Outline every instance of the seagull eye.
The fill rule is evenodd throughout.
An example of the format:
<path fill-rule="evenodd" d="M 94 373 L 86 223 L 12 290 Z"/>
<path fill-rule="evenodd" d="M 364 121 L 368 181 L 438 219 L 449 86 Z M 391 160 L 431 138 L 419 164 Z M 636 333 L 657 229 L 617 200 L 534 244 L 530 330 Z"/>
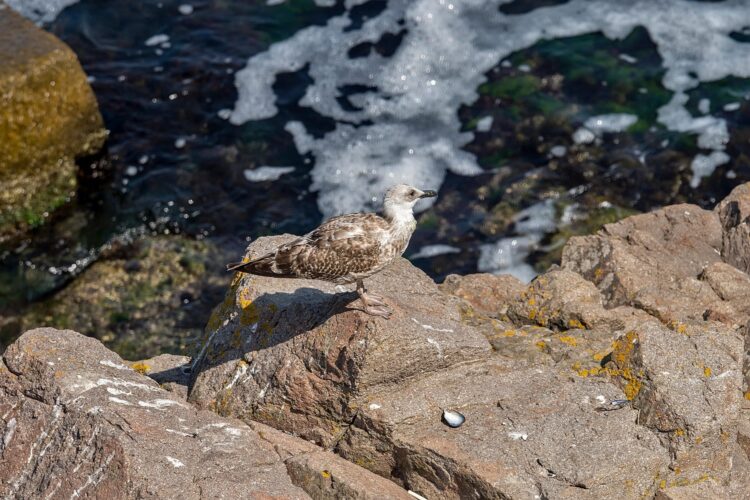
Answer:
<path fill-rule="evenodd" d="M 410 196 L 415 196 L 416 192 L 413 190 L 412 189 L 409 193 Z"/>

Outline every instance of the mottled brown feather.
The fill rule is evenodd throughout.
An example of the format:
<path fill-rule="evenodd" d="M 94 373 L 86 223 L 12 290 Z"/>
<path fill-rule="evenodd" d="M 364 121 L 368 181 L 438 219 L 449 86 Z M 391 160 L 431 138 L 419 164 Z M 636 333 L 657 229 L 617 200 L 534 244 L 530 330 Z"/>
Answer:
<path fill-rule="evenodd" d="M 283 245 L 274 251 L 248 263 L 235 265 L 234 269 L 248 273 L 266 276 L 318 279 L 340 283 L 350 283 L 376 273 L 405 251 L 414 226 L 395 227 L 388 221 L 377 214 L 367 213 L 360 213 L 333 217 L 311 232 L 289 243 Z"/>

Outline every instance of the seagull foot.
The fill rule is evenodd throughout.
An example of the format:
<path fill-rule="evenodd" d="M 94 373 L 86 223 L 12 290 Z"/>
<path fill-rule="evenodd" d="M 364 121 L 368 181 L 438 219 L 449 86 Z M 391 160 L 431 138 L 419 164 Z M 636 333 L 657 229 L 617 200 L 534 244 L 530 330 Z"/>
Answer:
<path fill-rule="evenodd" d="M 362 311 L 369 315 L 381 317 L 385 319 L 389 319 L 392 314 L 392 311 L 384 305 L 382 306 L 370 305 L 366 305 Z"/>
<path fill-rule="evenodd" d="M 386 319 L 390 318 L 392 312 L 388 305 L 385 303 L 383 298 L 379 296 L 366 293 L 360 293 L 359 296 L 364 307 L 363 307 L 362 311 L 370 315 L 382 317 Z"/>

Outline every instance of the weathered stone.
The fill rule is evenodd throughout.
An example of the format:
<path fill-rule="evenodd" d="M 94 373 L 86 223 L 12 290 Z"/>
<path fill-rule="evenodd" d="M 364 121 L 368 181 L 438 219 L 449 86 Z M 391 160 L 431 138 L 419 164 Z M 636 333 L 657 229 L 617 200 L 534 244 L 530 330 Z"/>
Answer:
<path fill-rule="evenodd" d="M 139 363 L 134 370 L 97 341 L 71 331 L 40 329 L 28 332 L 8 348 L 0 366 L 0 459 L 0 493 L 5 498 L 59 498 L 67 496 L 111 499 L 148 497 L 189 499 L 208 498 L 410 498 L 399 486 L 308 442 L 254 422 L 250 425 L 196 409 L 138 372 L 146 365 L 165 373 L 184 360 L 176 356 L 161 356 Z"/>
<path fill-rule="evenodd" d="M 711 478 L 724 485 L 729 479 L 740 411 L 742 378 L 741 370 L 744 346 L 740 333 L 719 323 L 705 322 L 682 324 L 674 331 L 654 320 L 642 324 L 617 340 L 606 365 L 608 373 L 618 380 L 626 396 L 639 411 L 638 422 L 657 431 L 673 457 L 671 468 L 674 472 L 672 478 L 663 478 L 670 484 L 689 484 L 702 478 Z"/>
<path fill-rule="evenodd" d="M 330 447 L 339 438 L 357 411 L 357 402 L 378 386 L 400 384 L 406 380 L 454 365 L 482 358 L 491 352 L 490 346 L 480 333 L 461 323 L 459 315 L 460 300 L 440 292 L 432 280 L 404 259 L 400 260 L 366 281 L 368 289 L 385 297 L 394 310 L 391 320 L 373 317 L 347 306 L 357 296 L 353 293 L 339 293 L 340 288 L 325 282 L 290 279 L 277 279 L 238 274 L 223 304 L 217 307 L 208 325 L 204 345 L 196 360 L 190 400 L 203 407 L 247 420 L 257 420 Z M 260 255 L 293 238 L 288 236 L 257 239 L 249 248 L 249 255 Z"/>
<path fill-rule="evenodd" d="M 133 370 L 147 376 L 158 383 L 162 388 L 175 394 L 183 400 L 187 400 L 188 387 L 190 379 L 190 373 L 192 364 L 190 357 L 170 354 L 163 354 L 152 358 L 128 363 Z"/>
<path fill-rule="evenodd" d="M 509 303 L 517 297 L 525 288 L 524 284 L 515 277 L 508 275 L 496 275 L 481 273 L 462 276 L 454 274 L 449 275 L 439 287 L 441 291 L 454 295 L 463 299 L 478 313 L 489 317 L 496 318 L 502 317 L 506 312 Z"/>
<path fill-rule="evenodd" d="M 67 46 L 51 34 L 43 31 L 7 8 L 0 10 L 0 139 L 0 218 L 0 243 L 28 228 L 40 225 L 51 212 L 74 196 L 77 183 L 75 159 L 96 152 L 102 147 L 106 134 L 94 95 L 75 55 Z"/>
<path fill-rule="evenodd" d="M 315 499 L 330 499 L 334 498 L 347 499 L 407 499 L 411 498 L 406 491 L 395 484 L 352 463 L 329 451 L 325 451 L 314 444 L 289 435 L 258 422 L 249 422 L 249 426 L 264 440 L 273 446 L 276 452 L 286 465 L 289 474 L 295 484 L 301 487 Z"/>
<path fill-rule="evenodd" d="M 657 486 L 654 480 L 666 471 L 670 458 L 654 433 L 636 423 L 637 412 L 627 407 L 614 411 L 599 411 L 612 401 L 623 398 L 623 393 L 605 379 L 573 376 L 548 368 L 517 369 L 512 363 L 493 358 L 488 361 L 450 368 L 398 388 L 370 394 L 336 448 L 341 455 L 386 477 L 391 476 L 428 498 L 639 498 L 653 494 Z M 440 421 L 443 407 L 463 412 L 467 422 L 453 430 Z"/>
<path fill-rule="evenodd" d="M 220 251 L 206 241 L 196 241 L 182 236 L 142 237 L 109 256 L 105 256 L 86 269 L 76 280 L 49 299 L 34 305 L 22 318 L 22 331 L 42 326 L 71 329 L 98 338 L 124 358 L 134 360 L 166 353 L 184 354 L 191 351 L 201 334 L 211 308 L 221 299 L 226 282 L 218 272 L 206 272 L 220 264 Z"/>
<path fill-rule="evenodd" d="M 650 213 L 631 217 L 605 227 L 595 235 L 571 238 L 563 252 L 562 268 L 578 273 L 595 284 L 603 294 L 605 308 L 626 305 L 641 309 L 655 316 L 665 323 L 703 318 L 704 312 L 722 301 L 715 291 L 697 278 L 707 265 L 721 261 L 722 229 L 717 214 L 692 205 L 675 205 Z"/>
<path fill-rule="evenodd" d="M 271 446 L 243 423 L 222 418 L 210 412 L 197 410 L 162 389 L 153 381 L 131 369 L 97 340 L 69 331 L 38 329 L 26 333 L 5 352 L 0 369 L 0 424 L 1 443 L 0 492 L 4 498 L 58 498 L 79 497 L 116 499 L 123 498 L 266 498 L 270 497 L 307 498 L 306 493 L 292 482 L 282 461 Z"/>
<path fill-rule="evenodd" d="M 737 187 L 714 209 L 719 215 L 723 229 L 723 238 L 721 251 L 723 260 L 746 273 L 750 273 L 750 182 Z"/>

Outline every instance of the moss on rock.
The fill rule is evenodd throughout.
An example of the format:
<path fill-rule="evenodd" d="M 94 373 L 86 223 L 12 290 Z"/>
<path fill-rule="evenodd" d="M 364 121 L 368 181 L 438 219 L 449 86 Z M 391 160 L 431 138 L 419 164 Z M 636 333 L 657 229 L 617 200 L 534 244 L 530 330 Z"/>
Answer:
<path fill-rule="evenodd" d="M 116 256 L 96 262 L 67 287 L 48 300 L 32 306 L 22 319 L 22 331 L 41 326 L 72 329 L 101 340 L 125 359 L 141 359 L 163 353 L 184 354 L 191 350 L 193 340 L 199 336 L 212 306 L 219 302 L 226 283 L 215 273 L 206 272 L 206 268 L 215 261 L 215 248 L 209 242 L 192 240 L 182 236 L 162 237 L 147 237 L 137 241 Z"/>
<path fill-rule="evenodd" d="M 96 153 L 102 146 L 107 134 L 93 93 L 74 53 L 60 40 L 38 28 L 9 9 L 2 9 L 0 13 L 0 132 L 0 185 L 4 186 L 0 193 L 0 243 L 27 229 L 40 225 L 50 213 L 71 199 L 77 187 L 75 158 Z"/>

